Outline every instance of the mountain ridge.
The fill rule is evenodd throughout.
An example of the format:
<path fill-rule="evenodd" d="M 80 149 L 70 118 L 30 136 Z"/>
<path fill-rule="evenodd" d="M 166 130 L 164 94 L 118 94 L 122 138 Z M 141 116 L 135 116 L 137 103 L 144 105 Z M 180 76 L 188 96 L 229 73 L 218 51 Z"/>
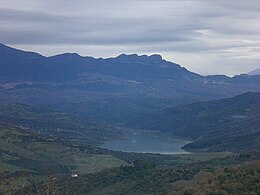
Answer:
<path fill-rule="evenodd" d="M 234 97 L 211 101 L 194 103 L 181 106 L 178 106 L 165 109 L 155 114 L 151 115 L 137 123 L 136 127 L 153 130 L 157 130 L 169 132 L 176 136 L 187 137 L 194 139 L 195 141 L 185 146 L 185 149 L 203 149 L 207 148 L 216 150 L 220 150 L 224 148 L 228 150 L 235 151 L 250 149 L 257 149 L 259 146 L 258 141 L 260 138 L 260 110 L 259 112 L 260 104 L 260 92 L 256 93 L 249 92 Z M 241 139 L 243 137 L 246 139 Z"/>
<path fill-rule="evenodd" d="M 20 72 L 23 73 L 32 69 L 43 69 L 46 65 L 45 71 L 49 70 L 55 73 L 55 68 L 59 68 L 59 71 L 64 71 L 66 72 L 69 67 L 73 73 L 73 68 L 78 70 L 74 72 L 74 74 L 86 71 L 101 71 L 100 68 L 98 69 L 93 68 L 92 66 L 99 66 L 106 65 L 112 67 L 111 63 L 119 63 L 119 67 L 126 65 L 123 63 L 137 63 L 141 66 L 142 65 L 147 65 L 151 67 L 156 68 L 156 73 L 159 74 L 162 72 L 168 77 L 165 78 L 175 78 L 171 76 L 174 75 L 183 74 L 192 78 L 198 79 L 205 78 L 210 80 L 215 79 L 219 80 L 221 78 L 227 80 L 240 76 L 229 77 L 224 75 L 213 75 L 203 76 L 196 73 L 190 71 L 180 65 L 170 61 L 163 59 L 161 55 L 157 54 L 148 55 L 128 54 L 121 54 L 115 57 L 103 58 L 96 58 L 89 56 L 82 56 L 76 53 L 63 53 L 47 57 L 35 52 L 27 51 L 16 49 L 0 43 L 0 57 L 1 61 L 0 66 L 2 74 L 0 76 L 8 79 L 8 73 L 13 80 L 14 77 L 7 69 L 11 67 L 14 71 L 17 66 L 22 66 L 26 71 Z M 162 69 L 167 69 L 172 75 L 168 74 Z M 70 79 L 72 75 L 68 75 L 67 79 Z M 31 79 L 35 79 L 35 77 L 27 77 L 27 78 Z M 14 75 L 18 78 L 22 76 L 20 75 Z M 174 66 L 174 71 L 168 69 L 173 68 Z M 38 77 L 43 75 L 36 74 Z M 146 68 L 142 71 L 148 71 Z M 108 71 L 102 71 L 108 74 Z M 22 78 L 26 79 L 26 75 Z M 121 75 L 123 70 L 120 70 Z M 48 76 L 46 80 L 50 79 Z M 45 76 L 48 75 L 47 71 Z M 158 66 L 160 67 L 158 70 Z M 43 72 L 44 75 L 44 69 Z"/>
<path fill-rule="evenodd" d="M 37 53 L 19 50 L 1 44 L 0 49 L 1 53 L 0 57 L 1 61 L 0 67 L 1 71 L 0 76 L 7 79 L 15 79 L 48 80 L 52 79 L 61 80 L 68 80 L 77 78 L 80 73 L 92 71 L 118 76 L 122 75 L 130 77 L 138 76 L 135 70 L 138 68 L 142 67 L 142 73 L 145 71 L 149 73 L 148 78 L 154 78 L 163 68 L 174 69 L 170 72 L 178 71 L 188 74 L 194 74 L 183 68 L 179 65 L 162 59 L 160 55 L 156 54 L 149 56 L 145 55 L 129 54 L 131 55 L 122 54 L 113 58 L 95 58 L 87 56 L 81 56 L 75 53 L 65 53 L 47 57 L 41 55 Z M 67 76 L 59 78 L 59 72 L 62 72 Z M 131 64 L 128 71 L 125 71 L 127 64 Z M 150 71 L 154 69 L 146 67 L 147 65 L 157 69 L 156 71 Z M 113 69 L 114 75 L 109 69 Z M 8 71 L 11 67 L 12 72 Z M 164 74 L 168 74 L 164 70 Z M 129 75 L 130 72 L 133 76 Z M 159 61 L 160 65 L 157 65 Z M 18 74 L 13 74 L 14 72 Z"/>
<path fill-rule="evenodd" d="M 255 69 L 247 73 L 249 75 L 260 75 L 260 68 L 256 69 Z"/>
<path fill-rule="evenodd" d="M 249 91 L 256 92 L 260 91 L 260 76 L 254 76 L 242 75 L 231 77 L 218 75 L 208 76 L 204 76 L 191 72 L 178 64 L 163 59 L 160 55 L 156 54 L 150 56 L 133 54 L 122 54 L 113 58 L 95 58 L 87 56 L 81 56 L 75 53 L 68 53 L 47 57 L 41 55 L 33 52 L 28 52 L 1 45 L 0 48 L 0 102 L 13 103 L 20 103 L 34 105 L 66 105 L 66 111 L 72 112 L 76 110 L 91 119 L 112 123 L 116 122 L 129 124 L 133 121 L 128 121 L 130 118 L 135 120 L 148 114 L 152 111 L 158 111 L 167 107 L 177 105 L 201 101 L 217 99 L 234 96 Z M 110 117 L 106 117 L 108 112 Z"/>

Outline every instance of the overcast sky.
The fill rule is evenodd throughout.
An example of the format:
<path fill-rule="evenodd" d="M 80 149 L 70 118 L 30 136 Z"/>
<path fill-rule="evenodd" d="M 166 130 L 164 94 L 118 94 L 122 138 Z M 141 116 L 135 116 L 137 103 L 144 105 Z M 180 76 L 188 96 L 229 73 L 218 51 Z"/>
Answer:
<path fill-rule="evenodd" d="M 222 74 L 233 75 L 247 72 L 260 67 L 260 0 L 74 0 L 0 0 L 0 42 L 22 49 L 35 51 L 48 56 L 66 52 L 76 52 L 84 56 L 105 57 L 116 56 L 122 53 L 152 54 L 157 53 L 162 55 L 166 59 L 178 63 L 192 71 L 202 74 Z"/>

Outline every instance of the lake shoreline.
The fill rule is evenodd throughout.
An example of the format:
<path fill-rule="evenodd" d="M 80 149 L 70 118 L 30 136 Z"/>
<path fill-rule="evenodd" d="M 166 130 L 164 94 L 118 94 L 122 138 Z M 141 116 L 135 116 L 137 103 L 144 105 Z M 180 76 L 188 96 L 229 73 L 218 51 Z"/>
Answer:
<path fill-rule="evenodd" d="M 188 154 L 191 153 L 181 148 L 188 144 L 192 142 L 192 141 L 182 139 L 178 137 L 178 138 L 171 136 L 167 133 L 165 133 L 158 131 L 135 131 L 137 132 L 133 132 L 125 134 L 123 138 L 114 140 L 107 141 L 100 146 L 100 148 L 116 151 L 126 152 L 133 153 L 141 153 L 162 154 L 166 155 L 181 154 Z"/>

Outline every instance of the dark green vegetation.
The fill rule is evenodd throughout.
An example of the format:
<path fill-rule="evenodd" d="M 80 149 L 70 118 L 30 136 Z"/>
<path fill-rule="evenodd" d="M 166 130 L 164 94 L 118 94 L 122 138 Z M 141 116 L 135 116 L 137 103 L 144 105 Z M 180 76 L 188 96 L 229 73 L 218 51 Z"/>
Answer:
<path fill-rule="evenodd" d="M 247 195 L 256 195 L 260 193 L 260 162 L 258 159 L 257 161 L 253 161 L 245 163 L 242 165 L 234 165 L 230 167 L 226 168 L 219 168 L 213 172 L 208 173 L 203 173 L 194 178 L 193 180 L 185 182 L 180 182 L 173 185 L 173 191 L 168 195 L 185 194 L 191 194 L 202 195 L 206 194 L 213 195 L 236 195 L 240 194 Z"/>
<path fill-rule="evenodd" d="M 78 103 L 67 103 L 60 105 L 54 105 L 59 110 L 70 113 L 78 114 L 85 118 L 89 120 L 96 121 L 104 123 L 109 123 L 118 124 L 131 125 L 131 122 L 136 121 L 143 117 L 153 113 L 161 109 L 168 107 L 172 105 L 180 105 L 190 100 L 186 99 L 175 99 L 177 100 L 154 98 L 132 98 L 124 97 L 120 98 L 113 97 L 109 98 L 102 98 Z"/>
<path fill-rule="evenodd" d="M 216 151 L 239 151 L 259 149 L 260 145 L 260 93 L 246 93 L 235 97 L 213 101 L 196 103 L 177 107 L 169 108 L 151 116 L 139 122 L 138 126 L 147 129 L 166 131 L 172 132 L 173 135 L 184 137 L 189 137 L 195 140 L 194 142 L 189 144 L 184 147 L 186 149 L 215 150 Z"/>
<path fill-rule="evenodd" d="M 39 180 L 40 181 L 45 179 L 50 176 L 57 175 L 69 175 L 74 172 L 77 173 L 86 173 L 99 171 L 106 168 L 116 167 L 122 165 L 126 165 L 127 163 L 111 155 L 107 154 L 96 148 L 89 146 L 85 146 L 73 144 L 67 141 L 63 141 L 56 138 L 40 135 L 32 130 L 21 128 L 14 126 L 0 125 L 0 176 L 1 182 L 0 189 L 0 193 L 7 193 L 7 191 L 21 188 L 23 186 L 31 185 Z"/>
<path fill-rule="evenodd" d="M 113 127 L 106 126 L 95 123 L 91 123 L 76 115 L 73 115 L 61 112 L 56 109 L 51 108 L 47 106 L 33 106 L 18 104 L 0 104 L 0 123 L 5 124 L 14 125 L 18 128 L 35 132 L 45 135 L 52 136 L 61 139 L 79 143 L 85 143 L 93 145 L 99 144 L 106 140 L 114 138 L 119 138 L 122 132 Z"/>
<path fill-rule="evenodd" d="M 225 190 L 225 186 L 229 186 L 228 192 L 240 194 L 255 193 L 259 191 L 259 161 L 254 161 L 259 158 L 259 153 L 250 153 L 252 154 L 231 156 L 220 159 L 214 159 L 197 163 L 191 163 L 172 166 L 159 166 L 150 161 L 135 160 L 130 166 L 110 169 L 93 174 L 86 174 L 82 175 L 78 178 L 60 177 L 52 177 L 49 182 L 43 183 L 37 187 L 39 194 L 51 193 L 60 194 L 64 194 L 68 193 L 73 194 L 114 194 L 162 194 L 175 194 L 179 192 L 182 194 L 197 194 L 193 189 L 180 187 L 176 193 L 176 185 L 181 181 L 188 181 L 190 182 L 197 181 L 197 177 L 202 174 L 210 174 L 212 178 L 217 177 Z M 222 190 L 218 183 L 212 180 L 211 187 L 212 192 L 217 194 L 217 189 Z M 219 175 L 216 168 L 225 170 L 226 175 Z M 29 186 L 26 190 L 28 194 L 37 192 Z M 254 165 L 258 163 L 258 166 L 246 168 L 249 161 Z M 239 166 L 239 171 L 231 172 L 235 163 L 237 168 Z M 232 186 L 234 180 L 237 184 L 237 186 Z M 236 187 L 240 184 L 240 188 Z M 172 192 L 174 189 L 175 193 Z"/>

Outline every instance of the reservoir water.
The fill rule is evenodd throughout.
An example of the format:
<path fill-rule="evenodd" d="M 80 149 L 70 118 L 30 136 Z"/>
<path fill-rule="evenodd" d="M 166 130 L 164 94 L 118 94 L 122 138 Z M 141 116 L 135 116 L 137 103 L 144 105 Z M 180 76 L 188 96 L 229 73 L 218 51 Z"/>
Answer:
<path fill-rule="evenodd" d="M 137 133 L 130 133 L 125 135 L 124 139 L 114 140 L 105 142 L 101 147 L 104 148 L 111 150 L 118 151 L 128 152 L 147 153 L 172 154 L 187 153 L 187 152 L 181 149 L 181 147 L 191 142 L 189 141 L 184 140 L 180 139 L 177 139 L 173 138 L 166 134 L 159 132 L 139 132 Z"/>

